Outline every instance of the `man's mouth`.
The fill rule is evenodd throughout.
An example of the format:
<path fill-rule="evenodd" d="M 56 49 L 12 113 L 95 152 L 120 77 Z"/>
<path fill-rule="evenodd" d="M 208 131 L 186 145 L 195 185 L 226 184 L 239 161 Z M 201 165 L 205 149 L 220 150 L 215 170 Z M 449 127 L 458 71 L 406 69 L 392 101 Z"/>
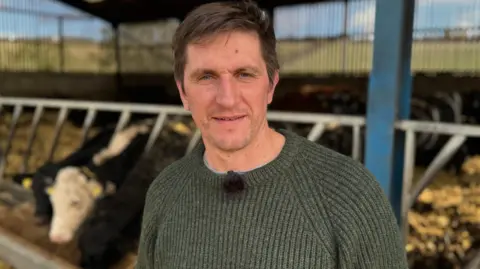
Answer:
<path fill-rule="evenodd" d="M 244 115 L 240 115 L 242 116 L 237 116 L 221 117 L 213 117 L 213 119 L 220 121 L 233 121 L 241 119 L 245 117 Z"/>

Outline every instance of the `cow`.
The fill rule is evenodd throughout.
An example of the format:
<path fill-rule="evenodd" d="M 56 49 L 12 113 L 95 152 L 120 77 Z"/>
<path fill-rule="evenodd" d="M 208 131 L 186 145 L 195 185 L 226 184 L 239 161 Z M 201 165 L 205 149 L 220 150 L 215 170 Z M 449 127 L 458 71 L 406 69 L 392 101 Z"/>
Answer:
<path fill-rule="evenodd" d="M 153 121 L 149 121 L 151 120 L 131 125 L 113 136 L 108 146 L 100 150 L 93 156 L 89 162 L 81 166 L 66 166 L 59 170 L 53 183 L 45 188 L 45 192 L 49 193 L 49 197 L 53 210 L 53 217 L 50 225 L 49 236 L 50 241 L 55 243 L 62 244 L 70 242 L 75 235 L 78 228 L 88 215 L 98 199 L 115 193 L 117 188 L 122 185 L 127 173 L 131 170 L 143 153 L 150 134 Z"/>
<path fill-rule="evenodd" d="M 189 140 L 188 132 L 179 131 L 188 129 L 181 122 L 164 128 L 148 153 L 142 156 L 130 172 L 122 185 L 115 194 L 101 199 L 97 202 L 91 213 L 79 229 L 78 245 L 81 255 L 79 265 L 85 269 L 109 268 L 113 264 L 118 261 L 129 251 L 135 251 L 137 241 L 140 233 L 142 216 L 146 193 L 150 184 L 164 168 L 183 156 Z"/>
<path fill-rule="evenodd" d="M 68 166 L 81 166 L 87 164 L 97 152 L 106 146 L 109 142 L 114 134 L 115 128 L 111 126 L 107 126 L 105 129 L 99 132 L 93 137 L 87 140 L 75 151 L 62 160 L 55 162 L 47 162 L 36 170 L 34 173 L 27 173 L 13 176 L 13 181 L 22 185 L 24 188 L 32 190 L 35 203 L 35 211 L 34 213 L 37 220 L 37 224 L 41 225 L 49 223 L 52 217 L 53 212 L 49 197 L 49 196 L 45 191 L 46 187 L 51 185 L 56 177 L 59 170 Z"/>

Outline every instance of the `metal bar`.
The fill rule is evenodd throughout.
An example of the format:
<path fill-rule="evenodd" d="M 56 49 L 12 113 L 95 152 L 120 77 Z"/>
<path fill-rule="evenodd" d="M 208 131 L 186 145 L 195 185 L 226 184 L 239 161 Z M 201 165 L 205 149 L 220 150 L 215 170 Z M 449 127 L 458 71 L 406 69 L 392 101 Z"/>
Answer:
<path fill-rule="evenodd" d="M 33 193 L 32 191 L 27 189 L 12 181 L 1 181 L 0 184 L 0 193 L 5 194 L 9 194 L 8 198 L 4 195 L 0 198 L 1 202 L 7 203 L 11 205 L 18 205 L 27 202 L 34 202 L 34 198 Z"/>
<path fill-rule="evenodd" d="M 153 127 L 151 133 L 149 137 L 145 148 L 145 152 L 151 151 L 150 150 L 158 137 L 164 125 L 167 115 L 166 113 L 162 113 L 158 115 L 158 116 L 154 126 Z"/>
<path fill-rule="evenodd" d="M 15 105 L 15 106 L 10 127 L 10 131 L 8 136 L 7 141 L 6 147 L 3 153 L 4 157 L 0 160 L 0 183 L 2 179 L 1 175 L 3 175 L 5 169 L 7 164 L 8 156 L 9 153 L 11 148 L 14 135 L 16 130 L 16 126 L 19 118 L 22 112 L 23 108 L 21 105 Z"/>
<path fill-rule="evenodd" d="M 453 99 L 454 104 L 455 120 L 456 123 L 462 123 L 462 115 L 463 105 L 462 98 L 458 92 L 454 92 L 452 97 Z"/>
<path fill-rule="evenodd" d="M 127 104 L 108 102 L 68 101 L 70 100 L 31 98 L 3 97 L 0 100 L 0 105 L 13 105 L 11 106 L 21 105 L 25 107 L 34 107 L 41 105 L 45 108 L 57 108 L 65 106 L 71 109 L 78 109 L 82 110 L 93 109 L 100 111 L 120 112 L 124 110 L 126 105 L 132 113 L 150 113 L 155 114 L 160 113 L 164 113 L 183 116 L 191 114 L 180 106 L 166 105 L 140 104 Z M 413 130 L 419 133 L 430 133 L 454 135 L 458 134 L 462 134 L 467 136 L 480 137 L 480 127 L 477 125 L 449 123 L 433 123 L 428 121 L 412 120 L 397 120 L 395 124 L 395 128 L 402 131 Z M 334 121 L 344 126 L 365 125 L 365 117 L 333 114 L 312 113 L 268 111 L 268 119 L 274 121 L 280 121 L 296 123 L 328 123 Z"/>
<path fill-rule="evenodd" d="M 120 40 L 120 36 L 119 25 L 115 23 L 112 27 L 114 31 L 114 45 L 115 65 L 116 65 L 115 72 L 115 77 L 117 92 L 120 92 L 122 89 L 122 81 L 123 83 L 122 76 L 122 61 L 121 59 L 122 57 Z M 107 48 L 110 49 L 112 48 Z"/>
<path fill-rule="evenodd" d="M 58 140 L 65 121 L 67 116 L 68 110 L 67 106 L 63 106 L 60 110 L 59 116 L 58 116 L 53 139 L 51 147 L 49 153 L 48 157 L 48 161 L 52 161 L 57 145 L 58 147 Z"/>
<path fill-rule="evenodd" d="M 359 125 L 355 125 L 354 127 L 353 125 L 353 133 L 352 152 L 352 157 L 354 160 L 358 160 L 360 159 L 361 145 L 361 136 L 360 127 Z"/>
<path fill-rule="evenodd" d="M 197 144 L 201 138 L 201 132 L 199 128 L 197 128 L 189 143 L 187 147 L 186 154 L 190 153 L 194 148 Z"/>
<path fill-rule="evenodd" d="M 395 134 L 395 122 L 397 118 L 404 119 L 408 118 L 410 113 L 411 85 L 411 49 L 415 0 L 376 0 L 375 33 L 372 70 L 370 74 L 368 94 L 366 148 L 365 164 L 379 182 L 390 201 L 399 222 L 401 218 L 401 204 L 403 164 L 404 138 L 402 133 Z"/>
<path fill-rule="evenodd" d="M 411 184 L 413 177 L 415 165 L 416 138 L 414 131 L 407 131 L 406 134 L 405 148 L 404 161 L 403 186 L 402 191 L 402 210 L 401 227 L 404 243 L 405 245 L 407 242 L 407 237 L 409 233 L 408 217 L 408 213 L 410 209 L 407 200 L 408 194 L 411 188 Z"/>
<path fill-rule="evenodd" d="M 76 100 L 76 101 L 56 99 L 32 98 L 8 97 L 2 97 L 0 100 L 0 104 L 12 105 L 21 104 L 27 107 L 34 107 L 41 104 L 46 108 L 52 108 L 67 107 L 73 110 L 76 109 L 82 110 L 89 109 L 93 109 L 100 111 L 118 112 L 122 111 L 127 107 L 131 112 L 138 113 L 159 113 L 161 112 L 170 114 L 189 115 L 191 114 L 181 106 L 167 105 L 139 104 L 133 104 L 117 102 L 96 102 Z"/>
<path fill-rule="evenodd" d="M 460 135 L 455 135 L 449 140 L 441 150 L 430 164 L 420 180 L 412 191 L 407 197 L 407 203 L 406 207 L 411 208 L 415 202 L 417 198 L 426 187 L 434 180 L 434 176 L 443 166 L 457 151 L 460 147 L 466 140 L 466 136 Z"/>
<path fill-rule="evenodd" d="M 429 139 L 427 141 L 424 146 L 425 149 L 432 149 L 437 141 L 438 141 L 438 134 L 433 133 L 428 136 Z M 441 122 L 440 113 L 439 109 L 438 108 L 434 106 L 431 110 L 432 120 L 435 122 Z"/>
<path fill-rule="evenodd" d="M 311 131 L 309 133 L 307 137 L 307 139 L 314 142 L 318 140 L 321 136 L 323 133 L 325 129 L 325 124 L 321 123 L 316 123 L 318 124 L 315 124 Z"/>
<path fill-rule="evenodd" d="M 428 115 L 423 113 L 428 109 L 429 105 L 423 100 L 418 99 L 413 97 L 411 101 L 412 115 L 417 111 L 422 115 L 417 115 L 417 117 L 419 117 L 423 119 L 429 119 Z M 418 139 L 416 139 L 418 145 L 422 145 L 425 144 L 428 139 L 431 135 L 432 134 L 424 133 L 420 133 L 422 134 L 418 134 Z M 433 119 L 434 115 L 431 115 L 432 120 Z M 415 109 L 419 108 L 418 109 L 418 110 Z"/>
<path fill-rule="evenodd" d="M 131 114 L 131 112 L 127 109 L 123 109 L 121 115 L 119 120 L 118 120 L 114 134 L 114 135 L 118 133 L 120 130 L 124 129 L 128 122 L 130 118 Z M 113 139 L 113 136 L 112 137 Z"/>
<path fill-rule="evenodd" d="M 349 2 L 348 0 L 344 0 L 344 10 L 343 15 L 342 36 L 342 64 L 341 62 L 342 67 L 341 68 L 342 72 L 346 72 L 347 60 L 347 43 L 348 37 L 347 39 L 348 27 L 348 23 L 349 9 L 348 11 Z"/>
<path fill-rule="evenodd" d="M 64 25 L 64 17 L 60 16 L 59 18 L 58 16 L 58 37 L 59 41 L 58 45 L 59 45 L 58 49 L 59 57 L 59 70 L 60 72 L 64 72 L 65 70 L 65 44 Z"/>
<path fill-rule="evenodd" d="M 405 131 L 412 130 L 416 132 L 427 133 L 432 133 L 450 135 L 462 135 L 474 137 L 480 137 L 480 127 L 477 125 L 467 124 L 445 123 L 434 123 L 426 121 L 399 120 L 395 124 L 396 128 L 400 130 Z"/>
<path fill-rule="evenodd" d="M 23 165 L 21 169 L 21 173 L 25 173 L 28 169 L 28 164 L 29 158 L 30 158 L 34 140 L 35 140 L 38 127 L 43 111 L 43 107 L 40 105 L 36 107 L 33 118 L 31 126 L 30 135 L 29 134 L 27 149 L 24 154 L 24 161 Z"/>
<path fill-rule="evenodd" d="M 75 101 L 55 99 L 7 97 L 0 99 L 0 104 L 14 105 L 19 104 L 28 107 L 34 107 L 40 104 L 47 108 L 57 108 L 66 106 L 70 109 L 94 109 L 100 111 L 110 111 L 117 112 L 125 110 L 126 108 L 133 113 L 150 113 L 154 114 L 159 113 L 163 113 L 179 115 L 190 115 L 190 112 L 185 110 L 182 106 L 145 104 L 131 104 L 106 102 Z M 322 123 L 337 122 L 342 125 L 352 126 L 355 125 L 365 125 L 365 118 L 361 116 L 339 115 L 316 113 L 282 112 L 270 111 L 267 115 L 268 119 L 274 121 L 281 121 L 299 123 Z"/>
<path fill-rule="evenodd" d="M 82 129 L 82 145 L 85 143 L 88 137 L 88 133 L 92 125 L 96 115 L 96 110 L 94 109 L 88 109 L 87 115 L 86 115 Z"/>
<path fill-rule="evenodd" d="M 21 237 L 13 234 L 5 229 L 0 227 L 0 247 L 1 259 L 19 269 L 28 269 L 32 268 L 39 269 L 81 269 L 76 267 L 62 259 L 51 254 L 45 251 Z"/>

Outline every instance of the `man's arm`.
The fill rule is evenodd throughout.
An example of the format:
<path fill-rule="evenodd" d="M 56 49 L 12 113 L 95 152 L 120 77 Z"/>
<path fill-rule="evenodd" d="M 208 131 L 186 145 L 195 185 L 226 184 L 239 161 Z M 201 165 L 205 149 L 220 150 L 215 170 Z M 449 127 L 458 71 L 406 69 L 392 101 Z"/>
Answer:
<path fill-rule="evenodd" d="M 140 235 L 137 260 L 136 262 L 135 269 L 155 269 L 155 246 L 157 235 L 157 229 L 158 229 L 155 205 L 156 196 L 154 192 L 155 192 L 156 188 L 152 187 L 156 184 L 152 184 L 147 193 L 143 212 L 141 233 Z"/>
<path fill-rule="evenodd" d="M 408 265 L 405 248 L 400 235 L 400 230 L 397 223 L 391 206 L 383 191 L 378 183 L 373 176 L 363 167 L 354 172 L 358 175 L 356 179 L 357 183 L 355 187 L 350 189 L 350 194 L 343 198 L 345 212 L 331 212 L 336 220 L 334 228 L 336 231 L 338 245 L 339 269 L 407 269 Z"/>

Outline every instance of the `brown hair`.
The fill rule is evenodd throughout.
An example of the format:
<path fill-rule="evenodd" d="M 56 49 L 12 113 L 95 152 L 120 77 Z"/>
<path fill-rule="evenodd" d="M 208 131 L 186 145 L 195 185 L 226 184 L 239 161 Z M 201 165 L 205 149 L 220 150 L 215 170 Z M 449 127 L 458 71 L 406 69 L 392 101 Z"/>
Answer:
<path fill-rule="evenodd" d="M 268 14 L 257 6 L 257 4 L 249 0 L 244 1 L 224 2 L 217 2 L 204 4 L 196 8 L 189 13 L 177 29 L 173 38 L 172 45 L 174 57 L 174 73 L 175 79 L 183 83 L 184 75 L 184 69 L 186 62 L 186 49 L 188 44 L 199 42 L 205 38 L 216 34 L 238 30 L 247 31 L 255 31 L 260 40 L 262 55 L 267 67 L 267 71 L 270 82 L 272 84 L 275 71 L 279 70 L 279 65 L 276 50 L 276 39 L 273 25 Z"/>

